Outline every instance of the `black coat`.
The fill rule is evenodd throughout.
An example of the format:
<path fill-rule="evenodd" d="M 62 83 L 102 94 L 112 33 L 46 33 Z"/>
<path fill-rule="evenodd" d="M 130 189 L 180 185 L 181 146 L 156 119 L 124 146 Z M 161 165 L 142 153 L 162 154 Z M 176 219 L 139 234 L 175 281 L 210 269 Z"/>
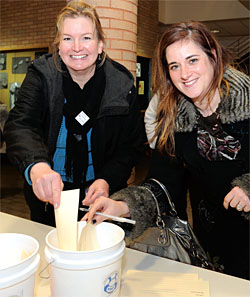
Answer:
<path fill-rule="evenodd" d="M 230 206 L 227 211 L 223 206 L 223 201 L 226 195 L 235 186 L 239 186 L 250 198 L 249 149 L 249 123 L 250 115 L 249 92 L 249 78 L 234 69 L 227 69 L 224 76 L 230 84 L 229 97 L 220 103 L 219 116 L 223 131 L 240 141 L 241 147 L 235 159 L 208 160 L 200 155 L 197 145 L 197 135 L 198 123 L 197 110 L 193 103 L 184 98 L 179 104 L 176 122 L 175 139 L 175 159 L 165 153 L 161 154 L 157 149 L 154 150 L 147 178 L 156 178 L 165 185 L 174 201 L 178 214 L 181 218 L 186 219 L 186 198 L 188 189 L 192 208 L 193 228 L 204 248 L 214 260 L 219 259 L 219 263 L 225 265 L 225 272 L 236 276 L 250 279 L 249 271 L 250 263 L 249 254 L 250 248 L 249 243 L 250 226 L 249 221 L 250 213 L 240 212 Z M 148 227 L 156 224 L 156 206 L 154 200 L 141 188 L 130 187 L 115 193 L 112 197 L 117 200 L 125 200 L 128 204 L 132 218 L 139 222 L 127 234 L 132 237 L 140 235 Z M 165 198 L 163 194 L 158 201 L 162 213 L 167 212 Z"/>
<path fill-rule="evenodd" d="M 62 120 L 63 114 L 64 97 L 62 85 L 62 73 L 58 71 L 54 63 L 52 56 L 49 54 L 33 61 L 29 68 L 18 95 L 17 101 L 14 108 L 10 111 L 8 119 L 6 123 L 4 133 L 7 146 L 7 153 L 10 159 L 17 167 L 19 171 L 23 174 L 28 165 L 39 162 L 47 162 L 53 167 L 53 156 L 56 149 L 56 143 Z M 143 122 L 140 113 L 139 105 L 136 98 L 136 91 L 132 74 L 123 65 L 111 60 L 106 60 L 103 66 L 106 78 L 106 86 L 96 121 L 93 126 L 91 142 L 93 163 L 96 179 L 101 178 L 107 181 L 110 187 L 110 193 L 118 190 L 126 186 L 132 170 L 138 157 L 139 150 L 143 137 Z"/>

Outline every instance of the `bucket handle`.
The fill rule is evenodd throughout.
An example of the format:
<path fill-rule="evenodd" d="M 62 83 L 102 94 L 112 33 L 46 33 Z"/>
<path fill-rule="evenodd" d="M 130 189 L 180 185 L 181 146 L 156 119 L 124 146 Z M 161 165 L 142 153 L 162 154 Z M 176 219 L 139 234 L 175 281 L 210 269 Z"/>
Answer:
<path fill-rule="evenodd" d="M 43 279 L 49 279 L 50 277 L 50 275 L 46 276 L 41 275 L 43 274 L 43 273 L 49 266 L 51 264 L 56 260 L 54 259 L 48 263 L 39 273 L 39 277 Z"/>

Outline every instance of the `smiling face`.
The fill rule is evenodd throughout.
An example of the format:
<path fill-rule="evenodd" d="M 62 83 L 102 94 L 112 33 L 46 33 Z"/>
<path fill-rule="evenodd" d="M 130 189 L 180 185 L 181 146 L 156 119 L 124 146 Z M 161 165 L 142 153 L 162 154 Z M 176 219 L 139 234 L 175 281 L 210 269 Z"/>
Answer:
<path fill-rule="evenodd" d="M 170 77 L 173 83 L 178 90 L 188 97 L 194 102 L 200 101 L 206 95 L 209 88 L 212 82 L 214 74 L 214 70 L 213 66 L 206 53 L 197 45 L 193 41 L 189 40 L 181 40 L 172 44 L 166 48 L 166 59 L 168 64 Z"/>
<path fill-rule="evenodd" d="M 101 55 L 103 48 L 103 41 L 98 40 L 96 32 L 94 29 L 94 26 L 90 18 L 86 17 L 78 17 L 74 18 L 68 17 L 63 21 L 61 32 L 61 37 L 59 45 L 59 54 L 61 58 L 67 67 L 69 72 L 75 76 L 85 74 L 88 76 L 93 74 L 95 70 L 96 61 L 99 53 Z"/>

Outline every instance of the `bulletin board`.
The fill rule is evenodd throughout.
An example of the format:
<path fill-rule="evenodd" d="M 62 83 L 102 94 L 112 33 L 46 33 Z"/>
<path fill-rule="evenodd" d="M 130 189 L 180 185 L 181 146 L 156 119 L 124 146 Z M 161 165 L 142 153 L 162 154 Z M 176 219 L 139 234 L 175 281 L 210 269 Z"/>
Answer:
<path fill-rule="evenodd" d="M 40 49 L 36 50 L 11 51 L 0 52 L 0 104 L 7 104 L 7 109 L 10 110 L 13 106 L 13 92 L 18 89 L 21 85 L 26 75 L 28 66 L 32 60 L 36 58 L 40 55 L 49 51 L 46 49 Z"/>

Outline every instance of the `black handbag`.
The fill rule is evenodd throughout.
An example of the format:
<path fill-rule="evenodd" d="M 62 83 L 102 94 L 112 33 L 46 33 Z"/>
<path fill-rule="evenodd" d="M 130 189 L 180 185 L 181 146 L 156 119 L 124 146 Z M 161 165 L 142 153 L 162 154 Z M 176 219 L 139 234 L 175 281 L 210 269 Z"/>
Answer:
<path fill-rule="evenodd" d="M 156 204 L 157 212 L 156 227 L 149 228 L 139 237 L 128 244 L 130 248 L 162 257 L 197 266 L 204 268 L 213 269 L 212 265 L 208 260 L 206 253 L 200 244 L 191 227 L 188 222 L 179 218 L 172 200 L 169 193 L 164 185 L 156 179 L 148 179 L 142 186 L 148 191 L 149 191 Z M 167 215 L 161 215 L 158 202 L 156 196 L 164 195 L 168 202 L 170 209 Z"/>

